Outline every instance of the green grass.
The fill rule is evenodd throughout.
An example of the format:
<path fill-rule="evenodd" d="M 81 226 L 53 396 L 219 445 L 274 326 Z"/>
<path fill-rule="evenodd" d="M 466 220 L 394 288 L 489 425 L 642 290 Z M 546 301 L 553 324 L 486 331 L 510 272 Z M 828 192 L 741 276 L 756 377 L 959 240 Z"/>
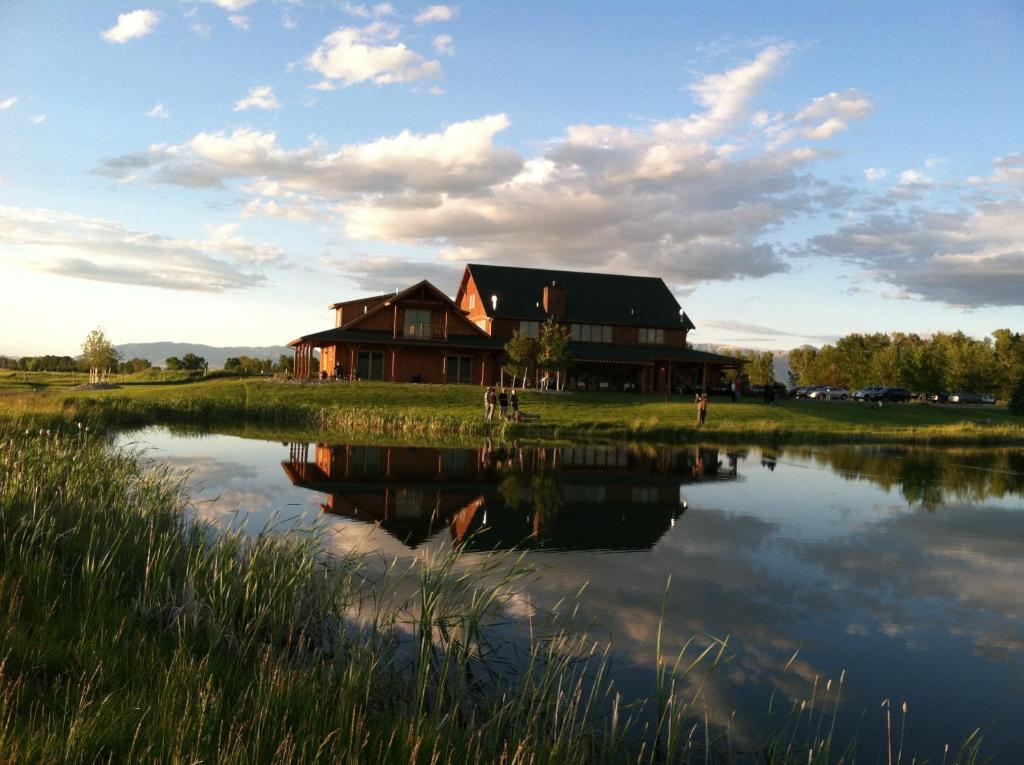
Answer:
<path fill-rule="evenodd" d="M 553 440 L 623 440 L 673 443 L 697 439 L 775 443 L 874 442 L 953 444 L 1024 443 L 1024 418 L 1011 414 L 1004 406 L 972 407 L 938 406 L 920 403 L 877 406 L 847 402 L 782 401 L 772 408 L 752 399 L 733 404 L 725 399 L 712 399 L 705 428 L 696 428 L 694 404 L 683 396 L 667 401 L 662 397 L 615 393 L 546 393 L 522 392 L 522 410 L 540 415 L 536 422 L 486 425 L 482 416 L 482 390 L 474 386 L 418 385 L 368 382 L 306 385 L 253 378 L 217 378 L 179 384 L 137 382 L 112 391 L 70 392 L 49 376 L 46 389 L 29 394 L 25 383 L 0 374 L 0 398 L 11 412 L 61 411 L 66 419 L 88 421 L 98 426 L 132 426 L 179 423 L 214 428 L 253 426 L 342 437 L 354 433 L 433 438 L 497 435 Z"/>
<path fill-rule="evenodd" d="M 505 607 L 530 572 L 515 555 L 493 555 L 466 569 L 451 550 L 405 571 L 371 566 L 366 559 L 327 557 L 315 530 L 268 530 L 254 537 L 212 530 L 190 519 L 181 476 L 130 453 L 113 451 L 104 440 L 78 429 L 26 430 L 24 421 L 0 420 L 0 760 L 5 763 L 557 763 L 678 763 L 726 760 L 777 763 L 854 762 L 853 743 L 840 746 L 833 734 L 843 683 L 812 686 L 807 698 L 773 720 L 775 732 L 739 757 L 728 733 L 700 721 L 703 680 L 725 657 L 726 641 L 691 642 L 674 658 L 664 656 L 659 630 L 656 677 L 650 698 L 633 703 L 620 697 L 607 675 L 609 647 L 598 645 L 556 613 L 531 622 L 517 653 L 496 632 L 512 617 Z M 950 762 L 974 762 L 981 740 L 973 737 Z M 894 762 L 902 761 L 902 733 L 880 744 Z"/>

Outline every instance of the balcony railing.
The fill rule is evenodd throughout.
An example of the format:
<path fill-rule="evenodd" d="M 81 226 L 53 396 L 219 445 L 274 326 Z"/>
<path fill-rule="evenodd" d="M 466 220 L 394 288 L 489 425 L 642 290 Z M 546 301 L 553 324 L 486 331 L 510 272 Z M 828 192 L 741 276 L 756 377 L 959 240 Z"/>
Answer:
<path fill-rule="evenodd" d="M 446 327 L 442 324 L 420 323 L 407 323 L 398 327 L 398 337 L 415 338 L 430 340 L 446 340 Z"/>

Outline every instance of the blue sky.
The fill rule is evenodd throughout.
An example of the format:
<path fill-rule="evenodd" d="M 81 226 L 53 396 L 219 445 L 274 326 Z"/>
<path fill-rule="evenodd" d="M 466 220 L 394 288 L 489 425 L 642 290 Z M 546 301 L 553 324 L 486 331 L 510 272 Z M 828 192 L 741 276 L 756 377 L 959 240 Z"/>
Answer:
<path fill-rule="evenodd" d="M 465 261 L 650 274 L 665 277 L 697 326 L 693 341 L 783 349 L 856 331 L 965 331 L 980 337 L 1003 325 L 1024 330 L 1024 6 L 1019 3 L 463 3 L 456 5 L 253 0 L 64 3 L 10 0 L 0 9 L 0 239 L 0 353 L 74 353 L 88 330 L 99 324 L 116 343 L 167 340 L 229 344 L 278 344 L 331 324 L 328 303 L 429 278 L 450 293 Z"/>

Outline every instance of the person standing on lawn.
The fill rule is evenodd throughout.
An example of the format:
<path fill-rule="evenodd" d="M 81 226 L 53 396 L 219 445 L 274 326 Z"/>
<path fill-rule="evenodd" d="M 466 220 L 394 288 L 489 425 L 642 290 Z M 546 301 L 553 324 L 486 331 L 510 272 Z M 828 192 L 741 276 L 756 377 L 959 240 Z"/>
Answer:
<path fill-rule="evenodd" d="M 493 386 L 488 386 L 485 390 L 484 398 L 485 420 L 489 422 L 493 420 L 494 410 L 496 399 L 495 390 Z"/>
<path fill-rule="evenodd" d="M 697 414 L 698 426 L 703 426 L 705 423 L 708 405 L 708 397 L 706 393 L 702 391 L 697 398 Z"/>
<path fill-rule="evenodd" d="M 501 418 L 506 420 L 508 417 L 508 412 L 509 398 L 507 389 L 503 387 L 497 397 L 497 401 Z"/>
<path fill-rule="evenodd" d="M 520 404 L 518 395 L 514 388 L 513 388 L 510 394 L 509 401 L 511 408 L 511 418 L 517 422 L 519 418 L 519 406 Z"/>

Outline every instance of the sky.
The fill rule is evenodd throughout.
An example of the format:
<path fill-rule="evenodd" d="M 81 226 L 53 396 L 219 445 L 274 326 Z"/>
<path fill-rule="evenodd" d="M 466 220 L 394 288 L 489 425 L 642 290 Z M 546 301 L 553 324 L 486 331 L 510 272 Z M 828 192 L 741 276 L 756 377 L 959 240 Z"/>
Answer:
<path fill-rule="evenodd" d="M 3 0 L 0 17 L 0 354 L 76 354 L 88 330 L 100 326 L 115 343 L 173 341 L 228 345 L 277 345 L 333 325 L 329 303 L 396 290 L 426 278 L 451 295 L 467 261 L 662 276 L 696 325 L 690 341 L 768 349 L 824 344 L 846 333 L 964 331 L 979 338 L 1002 326 L 1024 331 L 1024 8 L 1020 1 L 959 3 L 495 2 L 443 5 L 292 0 L 109 1 Z"/>

